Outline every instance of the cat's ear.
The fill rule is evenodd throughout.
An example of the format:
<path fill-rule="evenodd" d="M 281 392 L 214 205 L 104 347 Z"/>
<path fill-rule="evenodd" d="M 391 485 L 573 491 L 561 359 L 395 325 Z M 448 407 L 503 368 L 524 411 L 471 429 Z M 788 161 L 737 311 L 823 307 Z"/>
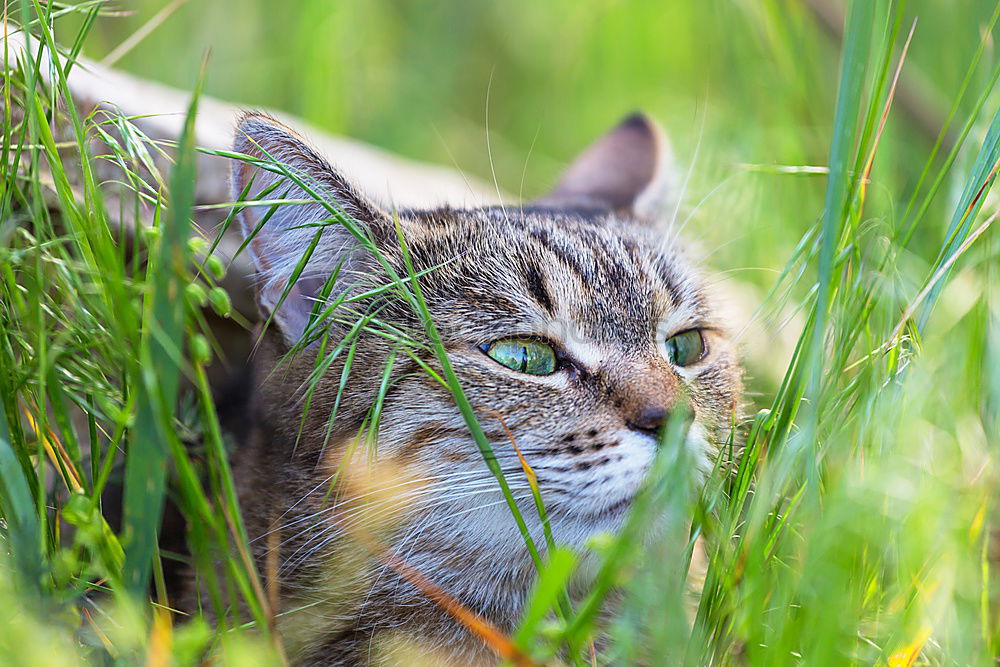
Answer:
<path fill-rule="evenodd" d="M 538 201 L 541 205 L 571 208 L 599 208 L 633 216 L 638 219 L 651 222 L 657 219 L 673 195 L 673 159 L 665 134 L 656 122 L 643 113 L 634 113 L 589 146 L 570 164 L 551 193 Z"/>
<path fill-rule="evenodd" d="M 249 202 L 235 215 L 257 275 L 253 289 L 263 318 L 271 318 L 289 344 L 295 344 L 304 332 L 320 289 L 338 265 L 342 265 L 340 275 L 352 275 L 351 266 L 364 251 L 358 238 L 344 225 L 335 221 L 339 211 L 361 224 L 354 228 L 370 236 L 378 236 L 392 230 L 391 216 L 363 194 L 291 130 L 273 119 L 259 114 L 248 114 L 240 120 L 234 140 L 234 150 L 261 162 L 234 160 L 232 164 L 233 200 Z M 285 293 L 304 256 L 311 252 L 308 261 L 290 289 Z"/>

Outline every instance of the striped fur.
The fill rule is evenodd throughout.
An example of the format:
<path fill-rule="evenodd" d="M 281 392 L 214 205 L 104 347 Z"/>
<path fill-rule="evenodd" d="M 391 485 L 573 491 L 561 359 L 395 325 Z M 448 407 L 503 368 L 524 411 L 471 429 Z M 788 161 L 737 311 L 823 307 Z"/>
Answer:
<path fill-rule="evenodd" d="M 238 216 L 247 236 L 261 226 L 249 246 L 261 275 L 257 298 L 264 317 L 275 316 L 258 349 L 252 437 L 239 450 L 234 465 L 258 563 L 277 563 L 282 633 L 289 654 L 299 665 L 383 663 L 414 642 L 457 664 L 494 661 L 488 649 L 371 553 L 374 543 L 383 544 L 463 604 L 505 630 L 513 629 L 532 581 L 533 567 L 509 512 L 448 391 L 402 353 L 388 376 L 384 373 L 394 342 L 370 332 L 359 336 L 350 373 L 339 399 L 344 353 L 333 362 L 309 394 L 308 381 L 321 351 L 332 349 L 362 314 L 376 314 L 384 330 L 412 335 L 418 359 L 440 371 L 409 305 L 389 292 L 359 300 L 326 320 L 331 342 L 316 342 L 288 354 L 308 325 L 324 279 L 341 266 L 330 300 L 343 293 L 359 295 L 406 271 L 393 220 L 397 219 L 428 303 L 455 370 L 540 546 L 541 530 L 521 467 L 505 427 L 537 475 L 557 541 L 579 547 L 596 531 L 617 530 L 656 453 L 655 435 L 630 427 L 652 408 L 667 411 L 685 393 L 696 417 L 688 438 L 699 476 L 705 475 L 729 432 L 741 385 L 736 355 L 702 275 L 688 264 L 678 244 L 655 230 L 648 202 L 662 201 L 663 138 L 648 120 L 633 116 L 588 150 L 550 197 L 528 206 L 393 212 L 369 200 L 287 128 L 254 114 L 240 122 L 236 150 L 285 163 L 308 187 L 360 221 L 381 262 L 341 225 L 324 226 L 305 272 L 276 312 L 290 275 L 319 228 L 300 226 L 332 217 L 329 209 L 317 204 L 280 206 L 263 225 L 266 207 L 249 207 Z M 480 345 L 508 337 L 529 337 L 550 342 L 571 365 L 547 377 L 510 371 L 482 353 Z M 264 197 L 309 200 L 311 195 L 274 172 L 239 162 L 234 169 L 234 191 L 255 198 L 271 184 L 281 184 Z M 703 329 L 709 351 L 702 361 L 682 369 L 668 362 L 663 341 L 688 329 Z M 344 463 L 381 387 L 386 387 L 375 454 L 362 446 Z M 338 416 L 328 432 L 328 419 L 335 404 Z"/>

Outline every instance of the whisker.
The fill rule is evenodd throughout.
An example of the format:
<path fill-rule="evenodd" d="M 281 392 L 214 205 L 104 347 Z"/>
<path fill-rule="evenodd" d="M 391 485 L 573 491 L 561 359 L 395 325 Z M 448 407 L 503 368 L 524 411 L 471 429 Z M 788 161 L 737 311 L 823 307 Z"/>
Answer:
<path fill-rule="evenodd" d="M 371 490 L 360 494 L 350 496 L 350 500 L 354 501 L 363 499 L 375 493 L 394 489 L 408 485 L 430 485 L 437 481 L 454 481 L 455 476 L 482 476 L 484 471 L 478 470 L 462 471 L 444 476 L 437 475 L 420 478 L 414 478 L 402 481 L 394 485 Z M 343 500 L 326 507 L 323 507 L 312 513 L 276 527 L 250 540 L 251 543 L 268 535 L 277 530 L 281 530 L 336 508 L 343 502 Z M 278 517 L 279 519 L 285 516 L 293 509 L 314 493 L 325 484 L 329 483 L 336 475 L 330 475 L 309 491 Z"/>
<path fill-rule="evenodd" d="M 488 159 L 490 166 L 493 181 L 499 203 L 505 219 L 509 222 L 509 217 L 502 198 L 497 180 L 491 146 L 489 122 L 490 96 L 494 74 L 494 70 L 491 71 L 486 93 L 485 110 L 485 122 L 486 144 Z"/>
<path fill-rule="evenodd" d="M 432 123 L 432 128 L 437 136 L 441 144 L 457 172 L 458 172 L 468 188 L 470 194 L 474 197 L 478 197 L 479 196 L 473 188 L 464 169 L 461 168 L 455 156 L 436 125 Z"/>
<path fill-rule="evenodd" d="M 681 234 L 691 220 L 697 213 L 700 208 L 715 194 L 719 191 L 732 180 L 742 175 L 747 172 L 736 172 L 726 177 L 709 191 L 692 209 L 687 215 L 683 221 L 678 227 L 676 231 L 678 236 Z"/>
<path fill-rule="evenodd" d="M 675 227 L 675 224 L 686 193 L 691 176 L 693 172 L 699 156 L 701 144 L 704 136 L 705 124 L 707 113 L 707 104 L 703 109 L 701 119 L 701 124 L 694 152 L 678 197 L 669 223 L 667 229 L 673 243 L 679 238 L 679 234 Z"/>
<path fill-rule="evenodd" d="M 336 539 L 350 535 L 350 528 L 351 520 L 343 520 L 328 525 L 325 530 L 311 537 L 284 560 L 279 572 L 283 573 L 293 570 L 299 565 L 309 560 L 315 554 Z M 392 514 L 395 508 L 386 508 L 367 517 L 370 522 Z M 451 503 L 450 499 L 429 507 L 426 511 Z M 301 551 L 302 555 L 298 556 Z"/>
<path fill-rule="evenodd" d="M 316 548 L 321 548 L 349 528 L 345 528 L 360 514 L 371 512 L 367 517 L 370 522 L 389 516 L 398 509 L 395 503 L 390 503 L 390 506 L 372 512 L 370 506 L 359 507 L 351 512 L 339 515 L 324 525 L 323 529 L 312 535 L 285 559 L 282 571 L 286 570 L 289 563 L 301 551 L 308 548 L 318 540 L 322 541 Z M 493 480 L 483 480 L 483 483 L 475 487 L 467 487 L 460 493 L 441 494 L 431 503 L 422 507 L 421 512 L 429 513 L 438 508 L 469 498 L 498 490 Z M 282 541 L 281 545 L 287 544 L 302 536 L 305 531 L 301 531 Z M 512 485 L 512 491 L 531 491 L 527 485 L 518 486 Z M 469 512 L 489 506 L 477 505 L 469 508 Z M 462 511 L 449 516 L 461 515 Z M 314 549 L 309 549 L 309 553 L 314 553 Z M 429 492 L 421 495 L 429 495 Z M 302 560 L 298 559 L 296 564 Z"/>

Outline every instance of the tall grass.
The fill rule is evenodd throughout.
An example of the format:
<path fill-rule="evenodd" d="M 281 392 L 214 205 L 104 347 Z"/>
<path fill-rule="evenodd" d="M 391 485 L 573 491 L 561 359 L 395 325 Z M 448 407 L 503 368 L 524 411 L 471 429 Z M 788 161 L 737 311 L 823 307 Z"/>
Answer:
<path fill-rule="evenodd" d="M 625 593 L 598 659 L 611 664 L 991 664 L 1000 651 L 990 547 L 998 479 L 994 461 L 1000 431 L 1000 241 L 992 226 L 998 208 L 991 188 L 1000 160 L 1000 121 L 994 89 L 998 72 L 991 43 L 1000 9 L 985 15 L 968 44 L 938 46 L 966 56 L 947 128 L 913 161 L 916 142 L 894 125 L 900 102 L 895 81 L 913 16 L 905 3 L 853 1 L 846 14 L 837 78 L 798 84 L 834 99 L 833 109 L 805 108 L 828 145 L 826 186 L 799 238 L 771 244 L 791 256 L 764 258 L 760 239 L 735 240 L 723 254 L 741 266 L 784 263 L 758 313 L 764 319 L 797 315 L 797 341 L 775 387 L 764 377 L 750 377 L 752 412 L 704 491 L 691 490 L 680 417 L 669 426 L 654 472 L 622 533 L 592 540 L 598 570 L 590 592 L 573 606 L 564 593 L 581 556 L 550 543 L 535 552 L 539 578 L 518 632 L 491 640 L 513 662 L 589 664 L 603 601 L 614 587 Z M 205 368 L 212 351 L 201 311 L 209 298 L 224 313 L 219 265 L 202 252 L 214 239 L 190 238 L 196 163 L 190 124 L 202 88 L 195 86 L 187 125 L 168 177 L 159 176 L 149 157 L 158 150 L 126 119 L 106 111 L 79 118 L 64 77 L 92 30 L 104 31 L 103 4 L 88 2 L 57 6 L 22 0 L 13 9 L 34 37 L 29 59 L 5 58 L 0 207 L 0 396 L 0 654 L 14 663 L 137 662 L 192 664 L 214 651 L 226 662 L 281 663 L 281 649 L 260 577 L 250 558 Z M 169 612 L 162 568 L 177 555 L 157 551 L 156 534 L 168 488 L 189 522 L 190 562 L 204 579 L 214 608 L 181 624 Z M 488 465 L 491 452 L 437 336 L 420 291 L 419 277 L 412 268 L 388 286 L 420 315 L 427 341 Z M 805 28 L 800 11 L 782 3 L 763 3 L 758 8 L 730 9 L 724 21 L 763 26 L 779 68 L 795 73 L 787 53 Z M 800 176 L 763 165 L 754 182 L 727 180 L 726 190 L 783 189 Z M 704 542 L 707 569 L 702 593 L 694 609 L 682 576 L 698 542 Z M 125 515 L 117 533 L 106 518 L 101 497 L 123 464 Z M 354 354 L 349 340 L 322 342 L 325 357 Z M 384 329 L 405 355 L 424 342 Z M 762 369 L 781 353 L 776 338 L 750 368 Z M 760 198 L 767 214 L 787 218 L 769 194 Z M 719 210 L 710 203 L 693 220 L 705 226 Z M 352 225 L 331 205 L 329 224 Z M 108 153 L 93 154 L 93 136 L 102 137 Z M 296 175 L 265 159 L 264 165 L 295 181 Z M 130 217 L 150 223 L 132 230 L 119 222 Z M 115 165 L 116 189 L 106 182 L 107 164 Z M 248 609 L 252 624 L 239 621 L 238 608 Z M 654 521 L 659 539 L 642 538 Z M 367 428 L 378 427 L 378 400 Z M 802 61 L 822 60 L 816 47 Z M 357 326 L 378 329 L 370 317 Z M 720 224 L 732 234 L 739 221 Z"/>

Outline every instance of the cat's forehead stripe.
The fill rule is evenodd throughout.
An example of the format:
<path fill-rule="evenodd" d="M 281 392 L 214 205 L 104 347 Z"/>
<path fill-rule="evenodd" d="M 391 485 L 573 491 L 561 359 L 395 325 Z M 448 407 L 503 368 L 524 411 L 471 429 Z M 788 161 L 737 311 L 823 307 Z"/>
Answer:
<path fill-rule="evenodd" d="M 526 285 L 529 293 L 540 306 L 550 315 L 555 313 L 555 307 L 552 298 L 547 289 L 542 275 L 537 264 L 532 261 L 528 261 L 525 271 L 525 275 Z"/>
<path fill-rule="evenodd" d="M 472 211 L 442 210 L 415 215 L 424 223 L 410 250 L 428 265 L 440 264 L 443 258 L 456 258 L 455 263 L 446 263 L 437 274 L 437 295 L 446 301 L 459 299 L 477 310 L 456 316 L 456 324 L 472 333 L 503 324 L 507 335 L 536 331 L 541 334 L 542 322 L 551 321 L 576 327 L 586 338 L 601 344 L 637 350 L 652 343 L 652 334 L 666 319 L 680 327 L 698 326 L 704 310 L 703 291 L 695 273 L 691 273 L 674 244 L 627 221 L 608 216 L 589 218 L 557 211 L 529 210 L 522 212 L 486 208 Z"/>
<path fill-rule="evenodd" d="M 551 253 L 568 269 L 574 272 L 585 283 L 593 280 L 593 266 L 584 266 L 584 259 L 578 250 L 566 245 L 563 240 L 553 235 L 547 227 L 533 226 L 529 233 L 542 247 Z"/>

